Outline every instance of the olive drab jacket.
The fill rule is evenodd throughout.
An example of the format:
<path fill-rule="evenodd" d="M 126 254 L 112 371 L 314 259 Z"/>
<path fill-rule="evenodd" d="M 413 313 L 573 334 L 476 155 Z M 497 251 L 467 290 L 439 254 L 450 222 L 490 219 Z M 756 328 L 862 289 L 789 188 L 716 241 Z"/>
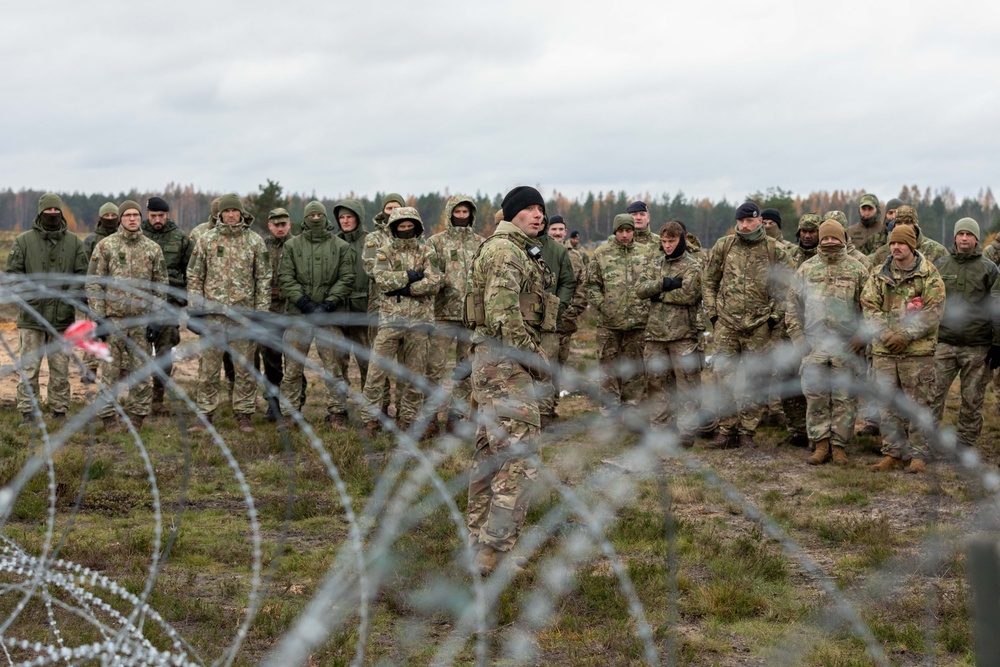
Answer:
<path fill-rule="evenodd" d="M 441 287 L 435 298 L 435 319 L 452 322 L 463 322 L 465 312 L 465 299 L 474 256 L 485 239 L 474 231 L 477 209 L 472 199 L 461 195 L 455 195 L 447 201 L 443 214 L 445 230 L 430 237 L 427 242 L 433 250 L 437 263 L 436 267 L 442 275 Z M 453 225 L 452 212 L 458 204 L 465 204 L 470 210 L 470 224 L 466 227 Z"/>
<path fill-rule="evenodd" d="M 974 346 L 991 345 L 994 339 L 993 310 L 995 303 L 991 293 L 1000 275 L 1000 271 L 992 261 L 984 257 L 978 244 L 971 253 L 959 253 L 954 246 L 951 254 L 938 260 L 935 265 L 945 286 L 946 297 L 943 316 L 938 333 L 938 340 L 944 343 L 960 346 Z"/>
<path fill-rule="evenodd" d="M 320 220 L 315 227 L 311 226 L 312 221 L 306 220 L 301 235 L 286 241 L 279 270 L 279 284 L 281 297 L 287 301 L 286 312 L 292 314 L 302 314 L 296 303 L 304 295 L 315 303 L 332 302 L 339 307 L 348 302 L 354 287 L 356 266 L 354 249 L 350 244 L 334 235 L 327 229 L 326 220 Z"/>
<path fill-rule="evenodd" d="M 370 279 L 364 268 L 363 259 L 363 253 L 367 239 L 368 233 L 364 228 L 365 211 L 363 205 L 356 200 L 344 200 L 334 205 L 333 214 L 334 221 L 339 219 L 338 209 L 344 208 L 356 215 L 358 219 L 358 226 L 351 232 L 340 231 L 337 236 L 352 246 L 355 254 L 355 274 L 353 288 L 345 309 L 352 313 L 368 313 Z"/>
<path fill-rule="evenodd" d="M 156 230 L 146 219 L 142 223 L 141 230 L 144 235 L 159 245 L 161 249 L 169 276 L 169 286 L 178 292 L 169 296 L 167 300 L 175 305 L 183 305 L 182 301 L 178 296 L 186 290 L 186 272 L 193 246 L 189 237 L 180 230 L 174 221 L 168 218 L 162 229 Z"/>

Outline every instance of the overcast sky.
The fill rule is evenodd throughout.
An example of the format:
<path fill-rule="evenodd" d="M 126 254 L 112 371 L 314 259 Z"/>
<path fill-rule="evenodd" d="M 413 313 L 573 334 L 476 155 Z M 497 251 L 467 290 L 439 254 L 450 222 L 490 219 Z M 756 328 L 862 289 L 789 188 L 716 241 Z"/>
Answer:
<path fill-rule="evenodd" d="M 116 192 L 132 188 L 155 191 L 170 182 L 248 193 L 270 177 L 291 191 L 334 197 L 351 192 L 501 192 L 523 182 L 574 196 L 591 189 L 739 198 L 749 192 L 777 185 L 803 195 L 816 189 L 868 189 L 886 200 L 906 184 L 953 188 L 961 198 L 997 182 L 1000 126 L 1000 9 L 992 2 L 654 2 L 608 1 L 534 2 L 196 2 L 150 3 L 91 0 L 4 3 L 0 25 L 0 128 L 0 187 Z"/>

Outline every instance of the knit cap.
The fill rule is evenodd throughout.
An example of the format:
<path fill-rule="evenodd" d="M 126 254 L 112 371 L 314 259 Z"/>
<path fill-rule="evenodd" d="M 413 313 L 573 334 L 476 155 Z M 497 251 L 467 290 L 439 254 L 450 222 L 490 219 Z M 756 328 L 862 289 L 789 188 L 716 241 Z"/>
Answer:
<path fill-rule="evenodd" d="M 231 209 L 237 209 L 241 214 L 245 213 L 244 206 L 239 196 L 234 193 L 230 193 L 223 196 L 219 199 L 218 210 L 220 212 Z"/>
<path fill-rule="evenodd" d="M 100 207 L 99 212 L 99 217 L 103 217 L 109 214 L 119 215 L 119 206 L 112 202 L 107 202 Z"/>
<path fill-rule="evenodd" d="M 972 218 L 968 217 L 964 217 L 957 221 L 954 226 L 954 235 L 957 236 L 959 232 L 963 231 L 968 232 L 974 235 L 977 241 L 981 241 L 981 233 L 979 223 Z"/>
<path fill-rule="evenodd" d="M 831 236 L 837 238 L 842 244 L 846 244 L 846 238 L 843 226 L 839 224 L 836 220 L 828 219 L 819 225 L 819 236 L 820 240 Z"/>
<path fill-rule="evenodd" d="M 911 226 L 905 225 L 896 225 L 893 229 L 889 237 L 889 243 L 905 243 L 914 251 L 916 251 L 916 232 Z"/>
<path fill-rule="evenodd" d="M 616 232 L 627 227 L 628 228 L 634 230 L 635 226 L 633 218 L 628 214 L 617 214 L 614 219 L 614 231 Z"/>

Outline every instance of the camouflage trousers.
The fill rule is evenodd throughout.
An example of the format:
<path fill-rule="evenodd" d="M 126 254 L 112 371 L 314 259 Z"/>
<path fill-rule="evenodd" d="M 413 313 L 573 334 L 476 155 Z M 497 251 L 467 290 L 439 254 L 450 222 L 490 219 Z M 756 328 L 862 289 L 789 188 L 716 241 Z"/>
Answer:
<path fill-rule="evenodd" d="M 646 341 L 644 349 L 644 359 L 647 399 L 650 415 L 650 424 L 655 428 L 664 428 L 672 423 L 682 437 L 693 435 L 698 427 L 701 386 L 701 354 L 698 349 L 698 340 L 690 339 L 666 342 Z"/>
<path fill-rule="evenodd" d="M 557 369 L 556 374 L 540 373 L 537 385 L 539 396 L 539 412 L 541 416 L 551 419 L 556 417 L 556 408 L 558 401 L 559 381 Z M 540 333 L 540 342 L 546 361 L 555 364 L 559 353 L 559 332 Z"/>
<path fill-rule="evenodd" d="M 102 362 L 100 372 L 101 382 L 116 400 L 127 385 L 128 391 L 128 399 L 121 402 L 123 409 L 131 415 L 144 416 L 150 414 L 153 396 L 151 376 L 138 381 L 133 375 L 145 366 L 151 354 L 151 345 L 146 339 L 146 326 L 138 326 L 118 329 L 108 337 L 107 343 L 112 360 L 108 362 Z M 100 418 L 115 416 L 116 412 L 113 404 L 109 403 L 97 413 Z"/>
<path fill-rule="evenodd" d="M 255 410 L 255 393 L 257 384 L 251 371 L 256 345 L 254 341 L 230 336 L 224 328 L 200 354 L 199 358 L 198 379 L 195 403 L 201 414 L 212 414 L 218 408 L 220 385 L 219 373 L 223 366 L 223 357 L 225 352 L 231 352 L 233 366 L 234 380 L 232 408 L 235 414 L 253 414 Z M 232 326 L 234 333 L 237 329 L 228 318 L 214 315 L 210 316 L 216 325 Z M 223 349 L 225 344 L 230 349 Z M 203 341 L 209 340 L 203 337 Z"/>
<path fill-rule="evenodd" d="M 474 353 L 472 383 L 472 389 L 481 417 L 468 487 L 467 524 L 472 545 L 484 544 L 500 551 L 512 550 L 524 524 L 533 486 L 539 472 L 530 459 L 536 455 L 540 421 L 534 378 L 523 366 L 491 353 L 485 346 L 479 346 Z"/>
<path fill-rule="evenodd" d="M 22 378 L 16 390 L 16 405 L 19 413 L 26 414 L 32 412 L 32 404 L 27 387 L 30 386 L 32 396 L 41 405 L 39 375 L 42 358 L 47 358 L 49 370 L 48 397 L 48 406 L 51 412 L 67 413 L 70 403 L 69 364 L 69 355 L 61 350 L 59 337 L 48 332 L 32 329 L 19 329 L 19 362 L 27 380 L 27 386 Z"/>
<path fill-rule="evenodd" d="M 880 422 L 880 412 L 878 402 L 871 398 L 863 397 L 859 399 L 859 410 L 866 425 L 879 426 Z M 871 353 L 871 345 L 866 352 L 866 378 L 868 382 L 874 383 L 876 380 L 876 374 L 873 365 L 873 357 Z"/>
<path fill-rule="evenodd" d="M 456 367 L 463 363 L 471 363 L 471 351 L 470 332 L 464 329 L 461 322 L 453 321 L 438 321 L 439 327 L 431 337 L 428 356 L 427 373 L 428 380 L 435 387 L 441 386 L 445 380 L 445 376 L 450 366 L 449 360 L 453 348 L 455 351 L 454 358 Z M 451 395 L 458 403 L 469 404 L 471 397 L 471 379 L 468 377 L 460 381 L 452 381 Z M 448 409 L 449 415 L 461 415 L 466 413 L 451 405 Z"/>
<path fill-rule="evenodd" d="M 873 366 L 876 376 L 876 383 L 881 393 L 901 390 L 909 399 L 925 409 L 931 409 L 935 384 L 934 358 L 930 356 L 893 356 L 873 355 Z M 915 458 L 930 460 L 931 452 L 925 433 L 913 427 L 910 420 L 901 415 L 897 408 L 880 401 L 883 454 L 904 459 Z"/>
<path fill-rule="evenodd" d="M 645 332 L 643 328 L 621 330 L 598 327 L 596 337 L 598 348 L 598 357 L 602 372 L 601 387 L 613 400 L 614 405 L 624 402 L 637 402 L 643 399 L 645 381 L 642 360 Z"/>
<path fill-rule="evenodd" d="M 765 355 L 770 335 L 766 321 L 751 331 L 741 331 L 727 327 L 721 321 L 716 324 L 713 340 L 714 350 L 713 364 L 716 396 L 718 408 L 718 428 L 721 433 L 728 434 L 735 433 L 753 435 L 756 431 L 762 415 L 762 408 L 759 402 L 760 397 L 759 387 L 764 377 L 770 374 L 770 365 L 766 370 L 757 366 L 766 364 Z M 737 388 L 737 374 L 742 361 L 745 373 L 745 382 Z M 743 399 L 742 409 L 737 407 L 735 389 L 740 389 Z"/>
<path fill-rule="evenodd" d="M 337 346 L 337 338 L 343 345 L 344 338 L 340 328 L 332 326 L 314 327 L 305 324 L 301 327 L 290 327 L 284 332 L 283 341 L 286 351 L 284 377 L 281 384 L 281 393 L 288 400 L 281 407 L 282 414 L 289 417 L 303 402 L 304 358 L 308 356 L 309 350 L 315 338 L 317 351 L 323 369 L 322 378 L 327 390 L 327 414 L 346 415 L 349 386 L 343 374 L 345 349 Z M 287 351 L 293 351 L 299 354 L 289 354 Z"/>
<path fill-rule="evenodd" d="M 837 357 L 821 361 L 806 361 L 801 366 L 801 385 L 806 401 L 806 433 L 811 444 L 827 439 L 835 446 L 846 447 L 853 437 L 856 407 L 856 385 L 859 373 L 864 374 L 864 358 Z"/>
<path fill-rule="evenodd" d="M 975 446 L 983 427 L 983 407 L 986 388 L 991 373 L 986 362 L 986 355 L 989 350 L 990 345 L 974 346 L 957 346 L 938 342 L 934 353 L 934 365 L 936 381 L 933 402 L 934 417 L 938 423 L 942 420 L 947 396 L 956 375 L 960 378 L 961 404 L 956 425 L 957 434 L 961 443 L 967 446 Z"/>
<path fill-rule="evenodd" d="M 807 401 L 803 393 L 798 364 L 787 369 L 777 367 L 765 381 L 767 385 L 768 408 L 771 413 L 781 412 L 785 415 L 787 432 L 791 436 L 807 435 L 806 413 L 807 409 Z M 786 346 L 790 344 L 784 324 L 779 324 L 770 334 L 767 350 L 772 353 L 781 346 Z"/>
<path fill-rule="evenodd" d="M 349 365 L 352 354 L 359 371 L 361 388 L 363 391 L 367 378 L 369 361 L 365 354 L 359 352 L 363 350 L 369 350 L 374 339 L 371 335 L 371 328 L 366 325 L 349 325 L 341 327 L 342 334 L 350 343 L 349 351 L 341 356 L 342 375 L 346 382 L 349 377 Z"/>
<path fill-rule="evenodd" d="M 565 367 L 568 361 L 570 352 L 570 345 L 572 338 L 573 332 L 561 332 L 558 334 L 559 338 L 559 342 L 558 363 L 561 368 Z"/>
<path fill-rule="evenodd" d="M 386 362 L 396 360 L 406 368 L 411 376 L 425 376 L 427 369 L 427 360 L 430 336 L 427 325 L 408 327 L 382 325 L 379 329 L 372 348 L 373 357 L 368 370 L 367 380 L 364 388 L 365 414 L 367 419 L 376 421 L 382 411 L 382 407 L 388 396 L 389 379 L 392 373 Z M 397 388 L 398 401 L 397 410 L 397 423 L 409 426 L 417 416 L 423 403 L 423 393 L 406 377 L 397 377 Z"/>
<path fill-rule="evenodd" d="M 152 344 L 153 356 L 162 367 L 164 374 L 169 377 L 172 373 L 172 351 L 180 342 L 180 337 L 179 326 L 163 326 L 158 335 Z M 157 393 L 162 395 L 164 384 L 158 376 L 154 375 L 152 380 Z"/>

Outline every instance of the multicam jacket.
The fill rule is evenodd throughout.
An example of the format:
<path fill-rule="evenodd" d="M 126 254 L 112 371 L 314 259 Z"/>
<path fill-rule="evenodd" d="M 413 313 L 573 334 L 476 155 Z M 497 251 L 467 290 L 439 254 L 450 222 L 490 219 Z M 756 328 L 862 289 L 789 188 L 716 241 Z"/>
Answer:
<path fill-rule="evenodd" d="M 380 249 L 389 242 L 392 238 L 388 231 L 387 226 L 389 217 L 381 212 L 372 218 L 375 227 L 374 231 L 367 234 L 362 255 L 362 262 L 365 272 L 371 281 L 374 279 L 374 271 L 377 255 Z M 373 282 L 369 282 L 369 290 L 368 313 L 375 314 L 379 313 L 382 295 Z"/>
<path fill-rule="evenodd" d="M 788 275 L 791 271 L 790 260 L 782 249 L 771 238 L 764 235 L 753 241 L 747 241 L 738 234 L 722 236 L 712 248 L 704 271 L 704 296 L 706 315 L 711 319 L 716 317 L 729 328 L 744 331 L 752 331 L 769 320 L 780 322 L 784 319 L 784 304 Z"/>
<path fill-rule="evenodd" d="M 646 263 L 640 282 L 634 287 L 638 298 L 650 300 L 650 304 L 645 337 L 646 341 L 667 342 L 682 340 L 698 340 L 701 334 L 698 321 L 702 298 L 702 278 L 700 265 L 685 252 L 675 258 L 667 258 L 661 247 L 658 258 Z M 663 291 L 663 281 L 664 277 L 681 278 L 681 287 L 667 292 Z"/>
<path fill-rule="evenodd" d="M 586 289 L 587 299 L 600 315 L 598 325 L 607 329 L 626 330 L 645 327 L 649 310 L 649 301 L 636 295 L 635 287 L 646 264 L 652 261 L 652 250 L 649 245 L 632 243 L 626 246 L 613 237 L 595 251 L 589 266 Z"/>
<path fill-rule="evenodd" d="M 98 242 L 89 265 L 88 276 L 95 278 L 113 278 L 113 281 L 88 280 L 86 286 L 89 307 L 97 317 L 122 318 L 145 315 L 158 309 L 163 295 L 154 293 L 154 289 L 149 283 L 169 285 L 169 276 L 160 245 L 144 236 L 142 230 L 130 231 L 120 227 L 119 231 Z"/>
<path fill-rule="evenodd" d="M 193 249 L 187 275 L 189 304 L 196 309 L 226 307 L 268 311 L 270 307 L 271 282 L 272 272 L 266 246 L 261 236 L 241 224 L 229 225 L 219 223 L 209 232 L 198 238 Z"/>
<path fill-rule="evenodd" d="M 795 341 L 805 338 L 812 349 L 806 360 L 813 364 L 844 357 L 849 353 L 845 342 L 859 334 L 862 325 L 861 294 L 869 275 L 867 267 L 846 253 L 846 247 L 831 255 L 820 253 L 804 262 L 797 270 L 788 290 L 785 321 L 789 338 Z"/>
<path fill-rule="evenodd" d="M 569 305 L 564 311 L 560 320 L 559 329 L 562 333 L 575 333 L 578 329 L 577 319 L 587 308 L 586 290 L 587 264 L 584 258 L 585 254 L 574 248 L 566 246 L 568 256 L 570 260 L 576 283 L 572 299 Z"/>
<path fill-rule="evenodd" d="M 446 204 L 443 214 L 445 230 L 430 237 L 427 242 L 433 250 L 437 263 L 436 269 L 442 274 L 441 287 L 435 298 L 435 319 L 452 322 L 463 322 L 465 312 L 465 299 L 473 259 L 479 247 L 485 239 L 474 231 L 477 209 L 472 199 L 461 195 L 457 195 L 450 198 Z M 464 227 L 454 226 L 452 222 L 452 212 L 461 203 L 469 207 L 471 214 L 470 226 Z"/>
<path fill-rule="evenodd" d="M 929 263 L 934 264 L 943 257 L 948 255 L 947 249 L 939 243 L 924 236 L 918 227 L 914 227 L 917 234 L 917 250 L 926 258 Z M 875 251 L 870 257 L 872 266 L 872 270 L 879 270 L 891 256 L 888 241 Z"/>
<path fill-rule="evenodd" d="M 909 345 L 901 356 L 933 356 L 937 340 L 938 329 L 943 315 L 945 299 L 945 286 L 938 271 L 921 253 L 916 252 L 916 266 L 909 271 L 903 271 L 895 267 L 893 258 L 888 259 L 877 272 L 872 274 L 867 281 L 863 291 L 861 301 L 864 317 L 869 327 L 874 333 L 872 344 L 872 354 L 884 356 L 892 356 L 882 342 L 882 337 L 890 332 L 900 333 L 909 340 Z"/>

